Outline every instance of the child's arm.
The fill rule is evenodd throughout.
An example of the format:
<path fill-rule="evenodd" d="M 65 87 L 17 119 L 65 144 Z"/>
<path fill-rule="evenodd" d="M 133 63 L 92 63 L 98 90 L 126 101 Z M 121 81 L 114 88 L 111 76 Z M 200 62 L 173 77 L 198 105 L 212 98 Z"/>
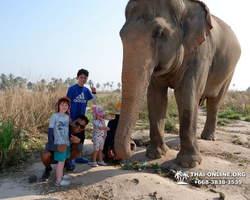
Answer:
<path fill-rule="evenodd" d="M 49 150 L 54 151 L 58 150 L 57 149 L 57 145 L 54 145 L 53 129 L 54 128 L 49 128 L 48 131 L 48 146 Z"/>
<path fill-rule="evenodd" d="M 92 85 L 94 84 L 90 85 L 91 91 L 93 97 L 94 98 L 90 99 L 93 104 L 96 104 L 97 103 L 97 99 L 96 88 Z"/>
<path fill-rule="evenodd" d="M 54 142 L 53 132 L 53 128 L 49 128 L 48 133 L 48 144 L 46 146 L 47 149 L 51 151 L 58 151 L 62 153 L 66 151 L 67 148 L 66 145 L 55 145 Z"/>
<path fill-rule="evenodd" d="M 95 94 L 92 95 L 93 97 L 91 100 L 92 103 L 95 104 L 97 103 L 97 95 Z"/>
<path fill-rule="evenodd" d="M 109 129 L 109 127 L 104 126 L 99 122 L 97 121 L 99 120 L 94 120 L 93 122 L 93 126 L 97 128 L 96 129 L 100 130 L 104 130 L 108 131 Z M 105 122 L 104 123 L 105 125 Z"/>
<path fill-rule="evenodd" d="M 108 127 L 98 127 L 99 130 L 103 130 L 108 131 L 111 129 Z"/>
<path fill-rule="evenodd" d="M 70 115 L 68 113 L 67 115 L 69 118 L 69 124 L 73 124 L 71 123 L 73 122 Z"/>
<path fill-rule="evenodd" d="M 55 145 L 54 142 L 54 135 L 53 131 L 54 132 L 56 117 L 57 116 L 53 115 L 50 120 L 48 132 L 48 143 L 46 144 L 46 148 L 51 151 L 57 151 L 62 152 L 66 151 L 66 145 Z"/>

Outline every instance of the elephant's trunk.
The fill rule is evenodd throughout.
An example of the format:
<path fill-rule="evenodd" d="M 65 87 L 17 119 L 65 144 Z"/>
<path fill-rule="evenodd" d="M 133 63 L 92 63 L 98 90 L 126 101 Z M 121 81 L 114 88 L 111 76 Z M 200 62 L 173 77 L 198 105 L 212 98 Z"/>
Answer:
<path fill-rule="evenodd" d="M 115 136 L 115 148 L 116 152 L 119 156 L 123 158 L 127 158 L 132 156 L 135 150 L 135 144 L 131 140 L 131 134 L 139 115 L 140 110 L 146 97 L 146 93 L 150 78 L 154 69 L 152 61 L 152 55 L 144 55 L 143 58 L 139 58 L 134 55 L 133 52 L 139 51 L 134 48 L 142 46 L 138 44 L 128 48 L 126 44 L 123 45 L 124 51 L 122 77 L 122 101 L 121 112 L 118 125 Z M 131 49 L 136 50 L 131 52 Z"/>

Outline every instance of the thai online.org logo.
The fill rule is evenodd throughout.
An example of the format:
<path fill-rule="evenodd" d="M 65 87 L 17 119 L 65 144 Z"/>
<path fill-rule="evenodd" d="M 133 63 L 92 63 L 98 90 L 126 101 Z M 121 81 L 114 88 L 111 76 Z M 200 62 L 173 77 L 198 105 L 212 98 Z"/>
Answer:
<path fill-rule="evenodd" d="M 181 171 L 183 170 L 178 170 L 180 171 L 176 171 L 174 178 L 178 181 L 177 184 L 180 185 L 187 185 L 190 179 L 191 178 L 194 184 L 209 185 L 226 185 L 224 184 L 231 185 L 239 185 L 243 184 L 242 178 L 244 178 L 248 175 L 247 174 L 246 172 L 189 172 L 189 174 L 184 172 Z"/>
<path fill-rule="evenodd" d="M 180 170 L 176 172 L 174 178 L 178 180 L 177 184 L 180 185 L 185 185 L 189 183 L 183 182 L 189 178 L 189 175 L 187 173 L 183 172 L 181 171 L 183 170 Z"/>

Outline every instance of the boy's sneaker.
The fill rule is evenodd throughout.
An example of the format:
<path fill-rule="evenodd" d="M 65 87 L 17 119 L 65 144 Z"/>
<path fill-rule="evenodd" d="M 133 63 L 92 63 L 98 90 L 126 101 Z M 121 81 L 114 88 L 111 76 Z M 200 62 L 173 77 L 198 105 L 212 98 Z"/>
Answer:
<path fill-rule="evenodd" d="M 41 179 L 43 180 L 41 181 L 45 181 L 49 180 L 50 176 L 50 172 L 52 171 L 51 165 L 50 168 L 45 168 L 44 174 L 43 174 Z"/>
<path fill-rule="evenodd" d="M 55 184 L 57 186 L 61 186 L 59 187 L 63 186 L 66 186 L 70 184 L 70 181 L 67 181 L 63 179 L 61 182 L 56 181 Z"/>
<path fill-rule="evenodd" d="M 72 178 L 72 176 L 68 175 L 64 175 L 62 178 L 62 180 L 68 180 Z"/>
<path fill-rule="evenodd" d="M 93 167 L 97 167 L 98 166 L 97 162 L 93 162 L 91 166 Z"/>
<path fill-rule="evenodd" d="M 99 163 L 97 164 L 103 166 L 107 166 L 107 165 L 103 160 L 101 161 L 96 162 Z"/>
<path fill-rule="evenodd" d="M 73 160 L 69 162 L 69 164 L 70 166 L 75 168 L 76 166 L 73 161 Z"/>
<path fill-rule="evenodd" d="M 89 160 L 82 157 L 78 159 L 76 156 L 75 161 L 77 163 L 88 163 L 89 161 Z"/>
<path fill-rule="evenodd" d="M 67 170 L 65 171 L 74 172 L 76 171 L 75 168 L 76 167 L 71 167 L 70 164 L 65 162 L 64 168 Z"/>

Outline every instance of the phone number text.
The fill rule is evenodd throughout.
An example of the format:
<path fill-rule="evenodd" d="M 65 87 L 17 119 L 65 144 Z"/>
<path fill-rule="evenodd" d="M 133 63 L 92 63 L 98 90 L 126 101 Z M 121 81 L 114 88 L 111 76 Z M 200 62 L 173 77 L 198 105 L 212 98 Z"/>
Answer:
<path fill-rule="evenodd" d="M 217 179 L 213 180 L 195 180 L 194 183 L 200 185 L 211 185 L 209 184 L 214 185 L 239 185 L 243 184 L 243 181 L 238 179 L 227 179 L 229 180 L 223 179 Z"/>

